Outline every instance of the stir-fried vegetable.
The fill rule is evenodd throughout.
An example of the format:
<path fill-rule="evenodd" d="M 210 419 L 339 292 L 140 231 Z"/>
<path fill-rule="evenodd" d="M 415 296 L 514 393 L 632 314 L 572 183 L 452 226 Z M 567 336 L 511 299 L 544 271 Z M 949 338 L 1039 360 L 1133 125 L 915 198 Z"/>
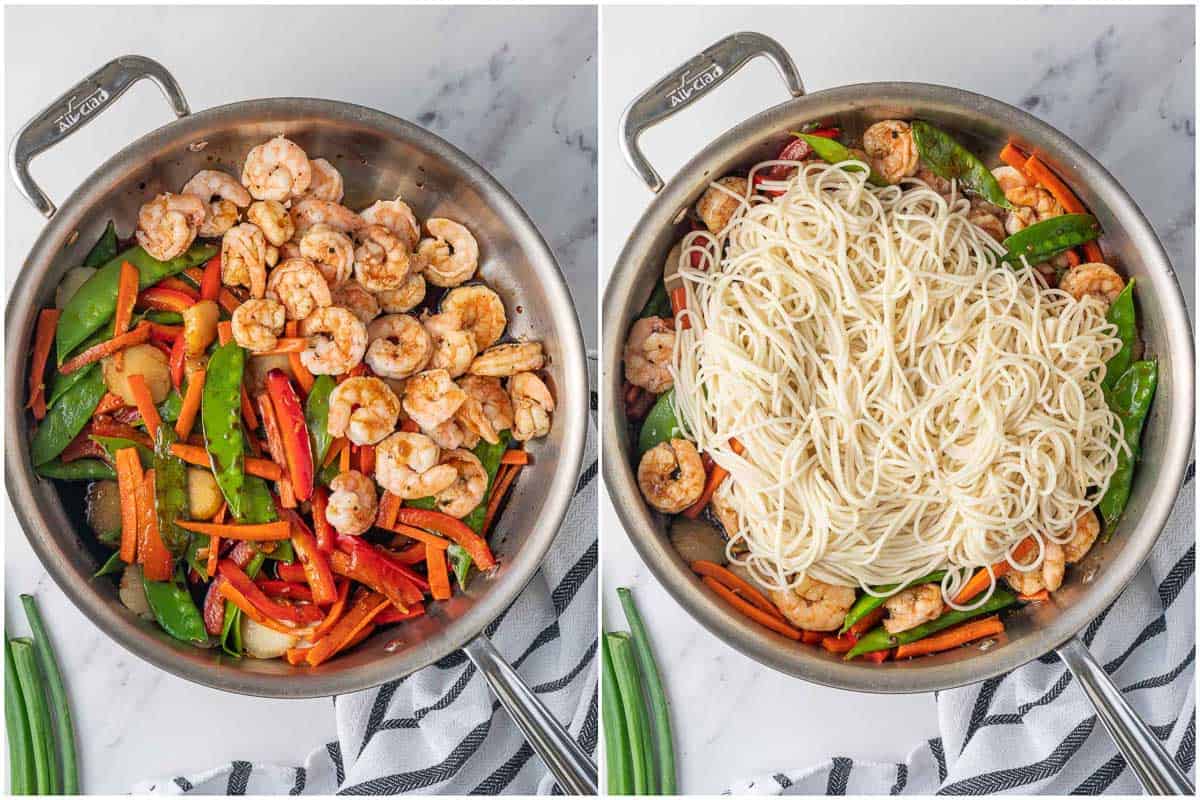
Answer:
<path fill-rule="evenodd" d="M 916 120 L 911 125 L 915 142 L 921 157 L 935 174 L 945 179 L 956 179 L 989 202 L 1002 208 L 1013 208 L 996 178 L 982 161 L 947 133 L 924 121 Z"/>
<path fill-rule="evenodd" d="M 819 158 L 827 163 L 834 164 L 862 160 L 861 157 L 833 138 L 809 133 L 794 133 L 795 136 L 804 141 Z M 871 169 L 868 179 L 870 183 L 879 186 L 887 185 L 887 181 Z M 847 166 L 846 171 L 856 171 L 862 169 L 855 166 Z"/>
<path fill-rule="evenodd" d="M 1124 509 L 1130 496 L 1135 468 L 1141 452 L 1140 441 L 1142 431 L 1156 391 L 1158 374 L 1156 361 L 1139 361 L 1132 364 L 1115 383 L 1109 395 L 1110 406 L 1120 419 L 1124 429 L 1124 443 L 1128 449 L 1119 449 L 1117 457 L 1117 467 L 1099 504 L 1098 509 L 1106 524 L 1106 535 L 1110 536 Z"/>
<path fill-rule="evenodd" d="M 320 375 L 315 378 L 306 398 L 305 413 L 305 420 L 312 442 L 311 450 L 313 461 L 318 465 L 323 464 L 333 439 L 328 430 L 329 397 L 336 385 L 335 381 L 328 375 Z"/>
<path fill-rule="evenodd" d="M 218 347 L 210 358 L 201 404 L 201 415 L 207 450 L 217 482 L 232 513 L 238 517 L 242 514 L 243 488 L 245 482 L 244 453 L 241 414 L 241 389 L 246 351 L 232 342 Z"/>
<path fill-rule="evenodd" d="M 964 611 L 955 609 L 948 610 L 935 619 L 905 631 L 894 634 L 889 633 L 884 627 L 880 626 L 866 633 L 846 655 L 847 659 L 875 651 L 886 650 L 896 646 L 915 642 L 927 636 L 973 618 L 994 613 L 1017 602 L 1016 594 L 997 586 L 989 599 L 976 608 Z"/>
<path fill-rule="evenodd" d="M 80 481 L 110 479 L 115 479 L 116 473 L 110 465 L 101 460 L 90 458 L 83 458 L 64 463 L 59 459 L 54 459 L 34 468 L 38 475 L 49 478 L 68 481 Z"/>
<path fill-rule="evenodd" d="M 89 421 L 106 390 L 99 366 L 94 364 L 85 368 L 88 373 L 63 394 L 61 401 L 50 407 L 46 416 L 37 429 L 30 446 L 30 456 L 35 467 L 45 464 L 60 454 L 83 429 Z"/>
<path fill-rule="evenodd" d="M 643 454 L 657 445 L 675 438 L 680 438 L 682 433 L 677 424 L 674 402 L 674 388 L 672 388 L 658 397 L 658 398 L 643 422 L 639 436 L 638 443 L 639 454 Z"/>
<path fill-rule="evenodd" d="M 1006 238 L 1003 243 L 1007 251 L 1002 257 L 1003 262 L 1017 262 L 1023 256 L 1030 265 L 1047 261 L 1061 253 L 1099 237 L 1101 232 L 1098 221 L 1091 214 L 1067 214 L 1040 221 L 1029 226 Z"/>
<path fill-rule="evenodd" d="M 840 630 L 843 634 L 862 619 L 883 605 L 887 597 L 863 593 L 849 611 Z M 935 571 L 912 581 L 905 586 L 909 587 L 942 581 L 945 575 L 945 571 Z M 875 591 L 882 593 L 891 593 L 902 587 L 897 584 L 874 587 Z"/>
<path fill-rule="evenodd" d="M 1117 326 L 1117 335 L 1122 343 L 1121 349 L 1108 361 L 1102 385 L 1106 393 L 1110 394 L 1118 380 L 1123 376 L 1132 362 L 1137 342 L 1136 314 L 1133 298 L 1133 289 L 1136 281 L 1131 277 L 1107 312 L 1107 321 Z"/>

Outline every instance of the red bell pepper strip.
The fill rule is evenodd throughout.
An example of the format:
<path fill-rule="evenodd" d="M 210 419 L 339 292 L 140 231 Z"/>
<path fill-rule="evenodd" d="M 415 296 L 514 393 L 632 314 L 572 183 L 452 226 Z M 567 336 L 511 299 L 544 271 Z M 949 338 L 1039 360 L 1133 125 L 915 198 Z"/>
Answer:
<path fill-rule="evenodd" d="M 67 446 L 62 452 L 59 457 L 64 464 L 83 458 L 96 458 L 107 462 L 111 460 L 107 450 L 93 439 L 91 427 L 89 422 L 84 428 Z"/>
<path fill-rule="evenodd" d="M 45 368 L 54 338 L 60 313 L 59 309 L 43 309 L 39 314 L 35 335 L 32 363 L 29 378 L 29 399 L 27 405 L 37 420 L 43 419 L 46 414 L 44 376 Z"/>
<path fill-rule="evenodd" d="M 174 276 L 169 276 L 160 280 L 155 287 L 177 291 L 196 301 L 200 299 L 197 290 L 191 285 L 179 278 Z"/>
<path fill-rule="evenodd" d="M 170 311 L 181 313 L 195 304 L 195 300 L 191 297 L 178 290 L 154 286 L 142 291 L 138 297 L 136 307 L 143 309 L 152 309 Z"/>
<path fill-rule="evenodd" d="M 179 336 L 173 341 L 168 361 L 169 369 L 172 383 L 176 390 L 180 392 L 183 383 L 185 368 L 185 337 Z"/>
<path fill-rule="evenodd" d="M 255 583 L 270 597 L 277 597 L 312 602 L 313 598 L 312 590 L 307 585 L 280 580 L 262 579 L 256 579 Z"/>
<path fill-rule="evenodd" d="M 287 458 L 287 464 L 295 497 L 299 501 L 309 500 L 313 492 L 315 473 L 309 435 L 304 412 L 296 392 L 287 376 L 282 370 L 273 369 L 267 375 L 267 389 L 271 398 Z"/>
<path fill-rule="evenodd" d="M 328 489 L 322 485 L 314 488 L 312 499 L 312 511 L 314 527 L 319 549 L 323 552 L 333 552 L 337 536 L 336 531 L 328 521 L 326 516 L 329 494 Z"/>
<path fill-rule="evenodd" d="M 786 161 L 804 161 L 811 155 L 811 147 L 804 139 L 796 137 L 784 146 L 776 157 L 777 160 Z M 783 180 L 789 177 L 794 168 L 780 164 L 771 166 L 764 171 L 768 178 L 775 180 Z"/>
<path fill-rule="evenodd" d="M 401 508 L 397 515 L 397 522 L 422 528 L 441 534 L 465 549 L 478 569 L 485 571 L 496 566 L 496 561 L 486 541 L 460 520 L 437 511 L 414 508 Z"/>
<path fill-rule="evenodd" d="M 409 608 L 407 612 L 403 612 L 397 609 L 393 606 L 390 606 L 376 616 L 374 622 L 378 625 L 390 624 L 412 619 L 425 615 L 425 607 L 423 603 L 417 603 Z"/>
<path fill-rule="evenodd" d="M 422 592 L 428 591 L 430 586 L 427 580 L 407 566 L 392 558 L 388 552 L 365 541 L 358 537 L 339 534 L 337 544 L 339 550 L 352 556 L 360 564 L 366 564 L 372 569 L 376 567 L 385 572 L 390 571 L 410 583 Z"/>
<path fill-rule="evenodd" d="M 808 132 L 807 135 L 833 139 L 839 138 L 841 133 L 840 129 L 836 127 L 826 127 L 824 128 L 820 128 Z"/>
<path fill-rule="evenodd" d="M 337 581 L 338 592 L 337 599 L 329 609 L 325 618 L 309 636 L 310 641 L 315 643 L 323 637 L 333 627 L 343 614 L 347 605 L 351 581 L 343 579 Z"/>
<path fill-rule="evenodd" d="M 298 514 L 290 510 L 285 510 L 292 523 L 292 539 L 293 547 L 303 568 L 307 584 L 311 588 L 314 602 L 320 605 L 330 605 L 336 600 L 337 592 L 333 574 L 325 554 L 320 551 L 316 538 L 308 529 Z"/>
<path fill-rule="evenodd" d="M 219 297 L 221 288 L 221 257 L 217 254 L 206 263 L 199 285 L 199 299 L 216 301 Z"/>
<path fill-rule="evenodd" d="M 420 602 L 423 598 L 418 590 L 397 574 L 389 572 L 376 562 L 368 563 L 367 558 L 357 559 L 339 550 L 329 554 L 331 567 L 335 573 L 361 584 L 374 591 L 384 595 L 391 602 L 399 608 L 407 610 L 411 603 Z"/>
<path fill-rule="evenodd" d="M 374 618 L 388 606 L 388 598 L 372 591 L 358 599 L 345 615 L 333 627 L 325 636 L 306 652 L 306 660 L 310 666 L 317 666 L 347 646 L 359 632 L 368 626 Z"/>
<path fill-rule="evenodd" d="M 312 618 L 311 612 L 302 611 L 303 606 L 281 604 L 270 599 L 246 574 L 241 568 L 228 559 L 224 559 L 218 563 L 218 573 L 263 614 L 272 619 L 303 625 L 317 620 Z M 317 613 L 318 619 L 322 617 L 318 609 L 311 606 Z"/>
<path fill-rule="evenodd" d="M 306 583 L 306 574 L 302 565 L 298 563 L 289 564 L 281 562 L 276 562 L 276 574 L 278 578 L 284 581 L 296 583 Z"/>
<path fill-rule="evenodd" d="M 204 620 L 206 630 L 210 635 L 219 636 L 223 631 L 225 615 L 225 598 L 220 589 L 222 580 L 219 576 L 210 582 L 205 597 L 202 610 L 202 616 Z"/>

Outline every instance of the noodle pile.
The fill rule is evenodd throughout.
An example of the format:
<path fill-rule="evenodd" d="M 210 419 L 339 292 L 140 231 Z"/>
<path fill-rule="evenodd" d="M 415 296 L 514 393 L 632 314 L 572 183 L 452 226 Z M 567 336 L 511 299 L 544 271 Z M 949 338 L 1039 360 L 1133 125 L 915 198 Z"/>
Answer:
<path fill-rule="evenodd" d="M 679 422 L 702 450 L 730 473 L 716 499 L 738 515 L 729 557 L 748 565 L 765 585 L 783 589 L 807 576 L 834 584 L 862 587 L 904 583 L 938 569 L 951 570 L 941 588 L 951 598 L 972 568 L 999 562 L 1026 536 L 1037 537 L 1040 565 L 1042 540 L 1069 541 L 1072 521 L 1096 505 L 1114 472 L 1121 427 L 1100 390 L 1105 364 L 1121 347 L 1101 302 L 1042 287 L 1032 267 L 1010 268 L 998 262 L 1002 247 L 967 220 L 970 203 L 959 195 L 948 201 L 918 180 L 881 188 L 866 183 L 866 173 L 805 161 L 792 179 L 762 184 L 785 192 L 777 198 L 754 195 L 719 235 L 689 233 L 679 260 L 691 329 L 678 325 L 672 369 Z M 690 266 L 693 252 L 704 254 L 697 269 Z M 739 456 L 729 442 L 733 437 L 745 448 Z"/>

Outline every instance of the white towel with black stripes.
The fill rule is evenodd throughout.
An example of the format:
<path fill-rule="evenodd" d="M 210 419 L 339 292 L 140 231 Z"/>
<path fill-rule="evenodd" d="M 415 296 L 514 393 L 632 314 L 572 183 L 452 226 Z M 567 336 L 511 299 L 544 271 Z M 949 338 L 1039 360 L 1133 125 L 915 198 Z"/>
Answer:
<path fill-rule="evenodd" d="M 456 653 L 429 667 L 379 688 L 335 698 L 337 740 L 311 753 L 300 767 L 237 761 L 194 774 L 146 781 L 132 787 L 133 794 L 239 794 L 262 795 L 313 794 L 550 794 L 556 785 L 506 712 L 500 706 L 464 654 Z M 512 606 L 486 629 L 491 641 L 589 754 L 595 755 L 598 729 L 597 660 L 597 462 L 594 431 L 589 430 L 583 470 L 564 524 L 541 569 Z"/>
<path fill-rule="evenodd" d="M 852 795 L 863 794 L 1138 794 L 1139 784 L 1060 658 L 1051 654 L 1003 676 L 971 686 L 939 693 L 936 699 L 941 736 L 918 745 L 903 763 L 863 762 L 840 756 L 811 767 L 764 775 L 735 784 L 726 794 Z M 1161 538 L 1143 568 L 1120 598 L 1085 629 L 1083 639 L 1131 704 L 1194 782 L 1196 723 L 1195 670 L 1195 500 L 1192 469 Z"/>

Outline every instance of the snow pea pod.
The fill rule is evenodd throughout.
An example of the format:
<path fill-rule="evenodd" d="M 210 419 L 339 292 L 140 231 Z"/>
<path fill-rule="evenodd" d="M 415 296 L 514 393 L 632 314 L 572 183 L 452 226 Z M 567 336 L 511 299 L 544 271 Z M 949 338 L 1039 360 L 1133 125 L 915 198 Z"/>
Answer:
<path fill-rule="evenodd" d="M 240 622 L 241 610 L 227 599 L 225 609 L 225 614 L 221 637 L 221 645 L 223 650 L 230 655 L 240 658 L 243 652 L 243 647 Z M 249 578 L 255 578 L 260 570 L 265 560 L 265 555 L 260 551 L 254 555 L 246 565 L 244 571 Z"/>
<path fill-rule="evenodd" d="M 90 438 L 103 446 L 114 464 L 116 459 L 116 452 L 121 449 L 132 447 L 136 449 L 143 468 L 151 468 L 154 464 L 154 451 L 144 445 L 122 437 L 111 437 L 92 434 Z"/>
<path fill-rule="evenodd" d="M 329 375 L 319 375 L 314 381 L 305 403 L 305 418 L 312 442 L 313 462 L 318 465 L 322 463 L 334 438 L 328 432 L 329 396 L 337 384 Z"/>
<path fill-rule="evenodd" d="M 118 240 L 114 222 L 110 220 L 101 236 L 93 246 L 84 259 L 82 266 L 92 268 L 97 268 L 111 260 L 118 254 Z"/>
<path fill-rule="evenodd" d="M 674 390 L 673 388 L 658 397 L 654 405 L 644 420 L 640 431 L 638 445 L 639 454 L 643 454 L 658 444 L 683 435 L 677 424 L 674 402 Z"/>
<path fill-rule="evenodd" d="M 1116 469 L 1107 489 L 1098 506 L 1106 525 L 1105 540 L 1110 537 L 1128 501 L 1131 490 L 1133 477 L 1140 454 L 1140 438 L 1157 386 L 1157 361 L 1139 361 L 1133 363 L 1115 383 L 1108 396 L 1110 407 L 1121 420 L 1124 427 L 1124 437 L 1128 452 L 1123 449 L 1118 452 Z"/>
<path fill-rule="evenodd" d="M 1046 261 L 1067 250 L 1098 238 L 1101 233 L 1099 224 L 1095 217 L 1089 214 L 1065 214 L 1035 223 L 1006 238 L 1003 243 L 1007 251 L 1000 259 L 1008 263 L 1018 262 L 1023 255 L 1030 265 Z"/>
<path fill-rule="evenodd" d="M 1132 277 L 1110 307 L 1106 315 L 1107 321 L 1117 327 L 1117 335 L 1122 343 L 1121 349 L 1107 363 L 1105 376 L 1102 382 L 1102 387 L 1106 394 L 1110 393 L 1120 377 L 1124 374 L 1132 362 L 1137 340 L 1136 314 L 1132 296 L 1135 280 Z"/>
<path fill-rule="evenodd" d="M 158 261 L 139 246 L 126 250 L 110 259 L 82 284 L 63 309 L 56 332 L 57 361 L 60 365 L 75 348 L 113 316 L 115 309 L 121 264 L 128 261 L 139 271 L 139 289 L 144 289 L 169 276 L 175 275 L 186 269 L 204 263 L 215 255 L 219 249 L 210 245 L 193 245 L 185 254 L 169 261 Z"/>
<path fill-rule="evenodd" d="M 120 550 L 115 550 L 97 572 L 93 574 L 93 578 L 122 572 L 126 565 L 120 556 Z"/>
<path fill-rule="evenodd" d="M 30 447 L 31 459 L 35 467 L 47 463 L 60 454 L 80 432 L 91 418 L 106 390 L 99 364 L 91 364 L 84 368 L 89 373 L 63 394 L 61 402 L 51 407 L 34 434 Z"/>
<path fill-rule="evenodd" d="M 180 558 L 187 552 L 191 533 L 176 525 L 177 519 L 188 519 L 188 505 L 186 489 L 186 468 L 182 460 L 171 453 L 171 446 L 176 440 L 176 434 L 168 424 L 159 425 L 156 438 L 153 463 L 155 472 L 155 498 L 158 527 L 163 543 L 174 558 Z"/>
<path fill-rule="evenodd" d="M 265 480 L 256 476 L 246 475 L 240 493 L 240 506 L 236 517 L 239 522 L 247 524 L 256 523 L 264 523 L 274 521 L 278 518 L 275 509 L 275 501 Z"/>
<path fill-rule="evenodd" d="M 982 616 L 995 612 L 1016 602 L 1016 595 L 1007 590 L 997 587 L 990 598 L 982 606 L 966 611 L 950 609 L 936 619 L 913 628 L 896 634 L 891 634 L 882 626 L 877 627 L 866 633 L 844 657 L 848 660 L 865 653 L 888 649 L 897 645 L 911 643 L 934 633 L 978 616 Z"/>
<path fill-rule="evenodd" d="M 200 612 L 186 587 L 175 581 L 151 581 L 143 579 L 143 584 L 147 600 L 157 622 L 169 635 L 181 641 L 198 644 L 207 644 L 208 638 Z"/>
<path fill-rule="evenodd" d="M 839 632 L 845 634 L 853 625 L 883 604 L 887 597 L 878 597 L 865 593 L 851 608 L 847 614 L 843 625 Z M 935 571 L 912 581 L 907 584 L 905 588 L 936 582 L 940 582 L 945 575 L 945 571 Z M 885 586 L 873 587 L 877 592 L 892 592 L 901 587 L 899 583 Z"/>
<path fill-rule="evenodd" d="M 656 282 L 654 290 L 639 314 L 637 318 L 658 317 L 670 317 L 672 313 L 669 297 L 664 282 L 660 280 Z"/>
<path fill-rule="evenodd" d="M 201 400 L 201 415 L 206 447 L 209 453 L 214 476 L 232 513 L 240 519 L 242 514 L 243 488 L 245 483 L 243 435 L 241 416 L 241 388 L 245 363 L 245 351 L 234 342 L 217 347 L 210 359 Z"/>
<path fill-rule="evenodd" d="M 53 405 L 66 391 L 83 377 L 83 370 L 76 370 L 65 375 L 56 371 L 50 381 L 47 402 L 48 407 Z M 114 325 L 110 324 L 92 334 L 70 354 L 75 355 L 112 338 Z M 141 312 L 133 314 L 131 328 L 148 315 Z"/>
<path fill-rule="evenodd" d="M 947 133 L 924 121 L 916 120 L 911 125 L 918 152 L 933 173 L 945 179 L 956 179 L 992 204 L 1005 208 L 1012 208 L 997 180 L 984 163 Z"/>
<path fill-rule="evenodd" d="M 461 589 L 466 590 L 471 572 L 473 562 L 466 550 L 456 543 L 452 543 L 448 546 L 447 553 L 451 568 L 455 575 Z"/>
<path fill-rule="evenodd" d="M 847 147 L 833 138 L 818 136 L 798 132 L 792 134 L 805 141 L 816 155 L 827 163 L 834 164 L 850 161 L 859 161 L 863 160 L 860 154 L 856 154 Z M 877 186 L 886 186 L 888 182 L 872 169 L 869 173 L 868 181 Z M 859 167 L 852 166 L 844 168 L 848 171 L 860 171 Z"/>
<path fill-rule="evenodd" d="M 52 460 L 35 468 L 35 472 L 43 477 L 67 481 L 85 481 L 107 479 L 116 479 L 116 473 L 110 465 L 99 459 L 91 458 L 85 458 L 65 463 L 58 459 Z"/>

